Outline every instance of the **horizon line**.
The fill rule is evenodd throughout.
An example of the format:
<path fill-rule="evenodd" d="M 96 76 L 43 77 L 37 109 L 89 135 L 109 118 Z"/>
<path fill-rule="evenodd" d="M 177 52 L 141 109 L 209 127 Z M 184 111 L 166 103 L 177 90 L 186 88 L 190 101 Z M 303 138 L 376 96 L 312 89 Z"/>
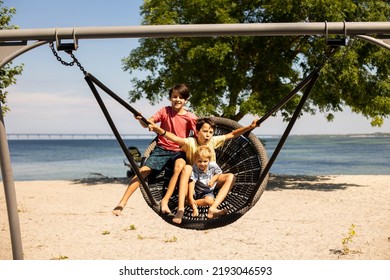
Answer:
<path fill-rule="evenodd" d="M 42 139 L 48 140 L 52 139 L 54 140 L 69 139 L 82 140 L 80 139 L 102 140 L 106 140 L 115 139 L 115 135 L 108 133 L 7 133 L 7 139 L 10 140 L 29 140 L 27 139 L 36 140 Z M 351 133 L 337 134 L 333 133 L 315 134 L 291 134 L 288 136 L 376 136 L 390 136 L 390 132 L 372 132 L 368 133 Z M 157 136 L 154 134 L 150 134 L 135 133 L 131 134 L 121 134 L 122 139 L 151 139 Z M 281 137 L 283 134 L 255 134 L 255 136 L 260 138 L 275 137 Z"/>

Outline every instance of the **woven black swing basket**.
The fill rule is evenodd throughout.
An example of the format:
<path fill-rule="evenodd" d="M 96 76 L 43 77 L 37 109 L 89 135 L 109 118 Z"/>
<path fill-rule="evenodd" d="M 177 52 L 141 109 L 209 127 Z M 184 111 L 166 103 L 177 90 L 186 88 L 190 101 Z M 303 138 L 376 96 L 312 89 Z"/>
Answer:
<path fill-rule="evenodd" d="M 207 218 L 208 207 L 199 207 L 199 217 L 192 217 L 192 209 L 187 205 L 182 221 L 179 225 L 172 222 L 173 216 L 160 213 L 160 209 L 159 205 L 155 206 L 151 203 L 144 189 L 141 184 L 141 191 L 148 205 L 167 222 L 182 228 L 202 230 L 224 226 L 234 222 L 242 216 L 255 205 L 260 198 L 266 187 L 268 180 L 268 173 L 262 181 L 260 177 L 268 162 L 268 158 L 265 149 L 260 141 L 254 134 L 250 133 L 247 137 L 243 135 L 234 139 L 226 141 L 222 147 L 216 149 L 216 156 L 218 165 L 220 166 L 224 173 L 233 173 L 236 177 L 235 185 L 224 201 L 219 207 L 219 209 L 227 209 L 228 213 L 226 215 L 212 219 Z M 160 202 L 166 191 L 172 171 L 166 169 L 157 176 L 149 175 L 147 180 L 147 184 L 156 202 Z M 232 120 L 218 117 L 211 117 L 216 124 L 216 129 L 214 135 L 222 135 L 240 127 L 238 123 Z M 175 191 L 168 204 L 174 215 L 178 204 L 178 198 L 177 191 Z M 155 140 L 148 147 L 145 151 L 143 156 L 148 157 L 155 146 Z"/>

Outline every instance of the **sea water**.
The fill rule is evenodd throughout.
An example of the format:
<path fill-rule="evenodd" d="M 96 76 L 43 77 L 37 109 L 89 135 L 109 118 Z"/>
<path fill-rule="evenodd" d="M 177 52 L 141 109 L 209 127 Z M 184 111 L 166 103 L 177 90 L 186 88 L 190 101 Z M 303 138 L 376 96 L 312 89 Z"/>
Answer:
<path fill-rule="evenodd" d="M 28 139 L 16 140 L 12 139 L 8 141 L 10 151 L 14 180 L 71 180 L 85 178 L 92 176 L 102 176 L 120 178 L 126 177 L 129 168 L 123 163 L 128 161 L 117 140 L 113 139 Z M 303 136 L 293 135 L 288 137 L 271 168 L 270 172 L 275 174 L 298 175 L 390 175 L 390 137 L 376 134 L 359 136 L 345 135 L 307 135 Z M 259 136 L 264 145 L 270 159 L 280 139 L 278 136 Z M 152 139 L 126 139 L 125 142 L 126 146 L 136 146 L 142 154 L 150 143 Z"/>

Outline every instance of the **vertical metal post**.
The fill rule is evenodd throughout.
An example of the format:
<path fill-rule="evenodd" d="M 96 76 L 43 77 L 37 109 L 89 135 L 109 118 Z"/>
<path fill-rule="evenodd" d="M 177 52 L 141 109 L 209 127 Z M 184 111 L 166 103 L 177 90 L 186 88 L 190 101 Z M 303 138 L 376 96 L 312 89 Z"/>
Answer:
<path fill-rule="evenodd" d="M 9 222 L 10 231 L 12 247 L 13 259 L 16 260 L 23 260 L 23 254 L 21 238 L 21 233 L 18 214 L 15 188 L 9 150 L 4 122 L 4 119 L 1 112 L 2 109 L 0 101 L 0 162 L 3 182 Z"/>

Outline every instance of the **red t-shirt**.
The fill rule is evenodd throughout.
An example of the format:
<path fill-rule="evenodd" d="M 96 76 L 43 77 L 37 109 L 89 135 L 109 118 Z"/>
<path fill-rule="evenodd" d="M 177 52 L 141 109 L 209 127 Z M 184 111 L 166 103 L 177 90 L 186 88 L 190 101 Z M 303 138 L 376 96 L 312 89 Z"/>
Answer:
<path fill-rule="evenodd" d="M 196 129 L 196 121 L 197 117 L 192 113 L 188 111 L 184 114 L 178 114 L 173 110 L 171 106 L 167 106 L 162 108 L 152 116 L 155 122 L 156 123 L 160 123 L 160 127 L 182 138 L 187 138 L 192 130 L 195 135 Z M 158 136 L 157 145 L 167 150 L 177 151 L 181 150 L 176 143 L 169 140 L 163 136 Z"/>

